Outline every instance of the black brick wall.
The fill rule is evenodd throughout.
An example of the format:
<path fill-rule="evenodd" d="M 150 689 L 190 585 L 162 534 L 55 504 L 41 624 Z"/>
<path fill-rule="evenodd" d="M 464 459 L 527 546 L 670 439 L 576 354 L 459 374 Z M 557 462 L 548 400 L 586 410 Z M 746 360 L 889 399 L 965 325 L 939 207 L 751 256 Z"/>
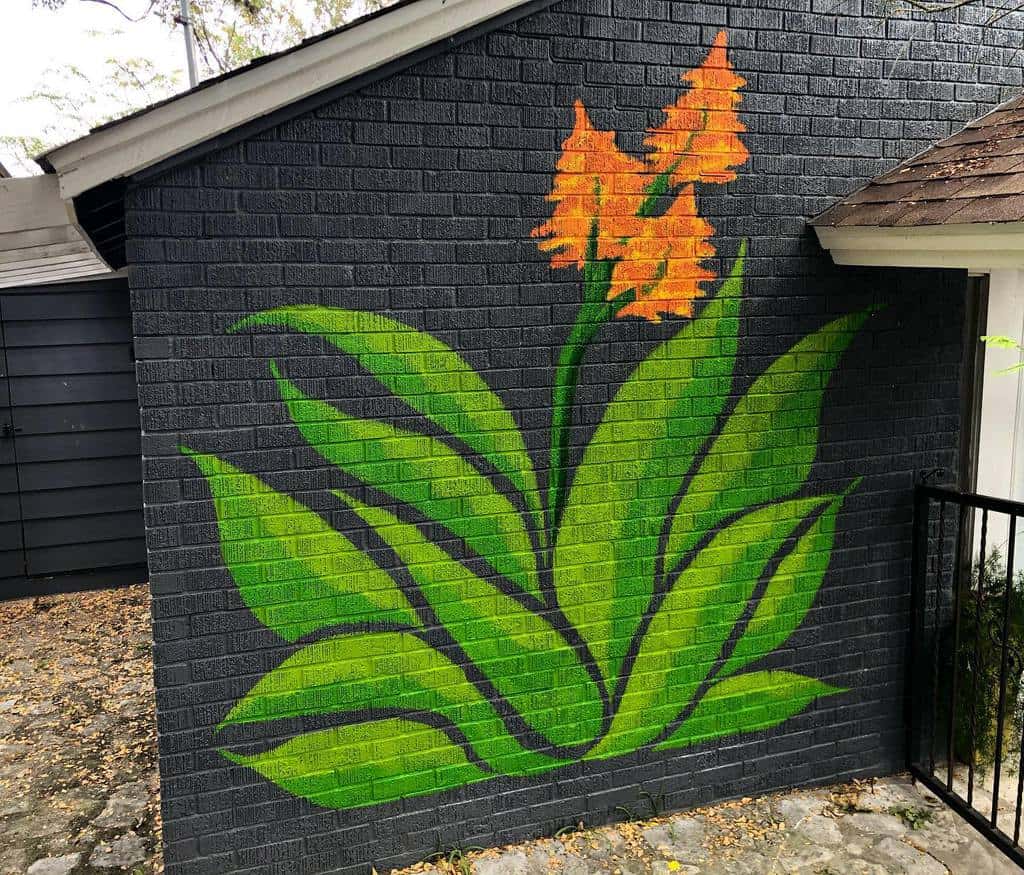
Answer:
<path fill-rule="evenodd" d="M 850 3 L 798 0 L 720 3 L 674 0 L 567 0 L 238 142 L 136 184 L 128 194 L 128 235 L 142 421 L 167 869 L 168 873 L 364 871 L 417 860 L 441 846 L 501 844 L 577 822 L 604 822 L 644 791 L 665 792 L 672 809 L 781 787 L 891 772 L 903 766 L 902 703 L 912 485 L 916 470 L 956 464 L 964 274 L 836 268 L 817 246 L 805 220 L 870 177 L 985 111 L 1020 83 L 1021 22 L 1011 17 L 983 28 L 984 10 L 961 10 L 962 21 L 882 19 Z M 462 352 L 513 409 L 534 451 L 546 440 L 552 360 L 581 294 L 578 273 L 552 270 L 528 234 L 551 210 L 545 199 L 576 98 L 583 98 L 597 127 L 618 130 L 620 147 L 639 153 L 644 130 L 679 93 L 679 73 L 697 65 L 720 29 L 728 29 L 731 59 L 748 82 L 742 107 L 751 159 L 735 183 L 701 190 L 700 208 L 716 228 L 720 274 L 744 237 L 750 240 L 748 297 L 743 310 L 739 372 L 748 381 L 800 337 L 834 317 L 873 303 L 886 306 L 854 341 L 827 393 L 819 454 L 810 479 L 820 489 L 842 488 L 854 475 L 866 478 L 844 509 L 830 571 L 810 617 L 774 662 L 851 689 L 772 731 L 674 754 L 642 755 L 563 769 L 546 778 L 490 782 L 374 808 L 330 813 L 288 796 L 254 773 L 228 764 L 213 747 L 212 730 L 234 701 L 281 659 L 286 648 L 243 607 L 221 559 L 208 487 L 177 448 L 184 439 L 290 491 L 314 509 L 330 512 L 330 475 L 289 426 L 266 366 L 269 355 L 286 356 L 289 374 L 325 399 L 349 398 L 365 389 L 347 362 L 308 337 L 224 333 L 243 314 L 289 302 L 378 310 L 432 332 Z M 580 395 L 588 404 L 574 444 L 580 447 L 610 393 L 644 348 L 671 329 L 628 320 L 612 325 L 584 369 Z M 380 410 L 382 398 L 367 397 L 365 411 Z"/>

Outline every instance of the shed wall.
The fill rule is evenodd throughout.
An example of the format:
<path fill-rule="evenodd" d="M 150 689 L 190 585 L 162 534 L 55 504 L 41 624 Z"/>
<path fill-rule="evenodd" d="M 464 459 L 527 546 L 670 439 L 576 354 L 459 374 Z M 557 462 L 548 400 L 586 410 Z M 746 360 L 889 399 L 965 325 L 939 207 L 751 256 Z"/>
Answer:
<path fill-rule="evenodd" d="M 2 575 L 0 597 L 145 580 L 145 545 L 142 514 L 140 435 L 129 292 L 123 277 L 4 290 L 0 297 L 4 372 L 0 384 L 5 402 L 0 451 L 4 482 Z"/>

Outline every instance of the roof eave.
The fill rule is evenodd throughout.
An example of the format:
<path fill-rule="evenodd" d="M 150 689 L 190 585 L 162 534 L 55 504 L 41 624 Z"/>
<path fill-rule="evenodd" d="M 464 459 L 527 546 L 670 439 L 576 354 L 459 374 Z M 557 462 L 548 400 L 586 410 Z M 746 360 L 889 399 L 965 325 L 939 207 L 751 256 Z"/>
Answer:
<path fill-rule="evenodd" d="M 480 25 L 526 4 L 529 0 L 416 0 L 317 42 L 160 105 L 50 151 L 38 160 L 57 175 L 61 197 L 67 201 L 112 179 L 126 177 L 277 110 Z"/>
<path fill-rule="evenodd" d="M 978 223 L 904 227 L 886 226 L 813 226 L 821 246 L 829 251 L 836 265 L 932 268 L 951 268 L 981 271 L 1004 268 L 1024 269 L 1024 222 Z"/>
<path fill-rule="evenodd" d="M 60 198 L 57 177 L 46 175 L 33 177 L 0 179 L 0 288 L 18 287 L 106 274 L 111 268 L 98 254 L 80 227 L 72 205 Z"/>

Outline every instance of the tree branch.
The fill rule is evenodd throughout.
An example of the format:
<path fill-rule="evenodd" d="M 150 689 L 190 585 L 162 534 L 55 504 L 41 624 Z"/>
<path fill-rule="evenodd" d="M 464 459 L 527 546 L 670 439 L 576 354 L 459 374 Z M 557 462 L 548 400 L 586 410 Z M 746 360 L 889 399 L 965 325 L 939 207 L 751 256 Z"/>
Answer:
<path fill-rule="evenodd" d="M 1019 11 L 1024 7 L 1024 3 L 1018 2 L 1019 3 L 1009 5 L 1001 9 L 994 10 L 991 16 L 986 23 L 988 26 L 994 24 L 1013 13 Z"/>
<path fill-rule="evenodd" d="M 156 4 L 156 0 L 151 0 L 145 12 L 141 15 L 137 17 L 132 17 L 111 0 L 80 0 L 80 2 L 90 2 L 105 6 L 114 10 L 129 22 L 136 23 L 148 17 Z"/>
<path fill-rule="evenodd" d="M 225 57 L 223 58 L 219 55 L 216 49 L 208 27 L 203 23 L 200 27 L 194 28 L 193 32 L 201 49 L 208 59 L 208 65 L 211 67 L 216 67 L 220 73 L 228 72 L 230 68 L 227 61 L 231 47 L 225 47 Z"/>
<path fill-rule="evenodd" d="M 899 0 L 905 5 L 930 14 L 940 13 L 955 10 L 965 6 L 976 4 L 979 0 L 938 0 L 938 2 L 931 2 L 931 0 Z"/>

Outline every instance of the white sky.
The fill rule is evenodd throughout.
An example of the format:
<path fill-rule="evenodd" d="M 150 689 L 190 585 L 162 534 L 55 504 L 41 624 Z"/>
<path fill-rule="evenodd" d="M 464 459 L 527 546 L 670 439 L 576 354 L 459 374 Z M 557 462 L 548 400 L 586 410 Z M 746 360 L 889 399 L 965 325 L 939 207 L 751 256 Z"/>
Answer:
<path fill-rule="evenodd" d="M 91 78 L 103 76 L 106 57 L 147 57 L 164 72 L 177 74 L 183 88 L 187 81 L 184 71 L 184 41 L 180 34 L 172 34 L 157 20 L 150 18 L 138 23 L 129 23 L 113 10 L 99 4 L 68 0 L 64 8 L 56 11 L 33 7 L 31 0 L 0 0 L 3 9 L 0 24 L 0 136 L 23 136 L 38 135 L 46 123 L 53 123 L 52 109 L 39 103 L 25 103 L 19 100 L 46 84 L 44 75 L 49 69 L 75 64 Z M 149 5 L 143 0 L 123 0 L 122 7 L 130 13 L 140 14 Z M 27 172 L 23 169 L 9 167 L 12 173 Z M 5 156 L 0 146 L 0 161 Z"/>

